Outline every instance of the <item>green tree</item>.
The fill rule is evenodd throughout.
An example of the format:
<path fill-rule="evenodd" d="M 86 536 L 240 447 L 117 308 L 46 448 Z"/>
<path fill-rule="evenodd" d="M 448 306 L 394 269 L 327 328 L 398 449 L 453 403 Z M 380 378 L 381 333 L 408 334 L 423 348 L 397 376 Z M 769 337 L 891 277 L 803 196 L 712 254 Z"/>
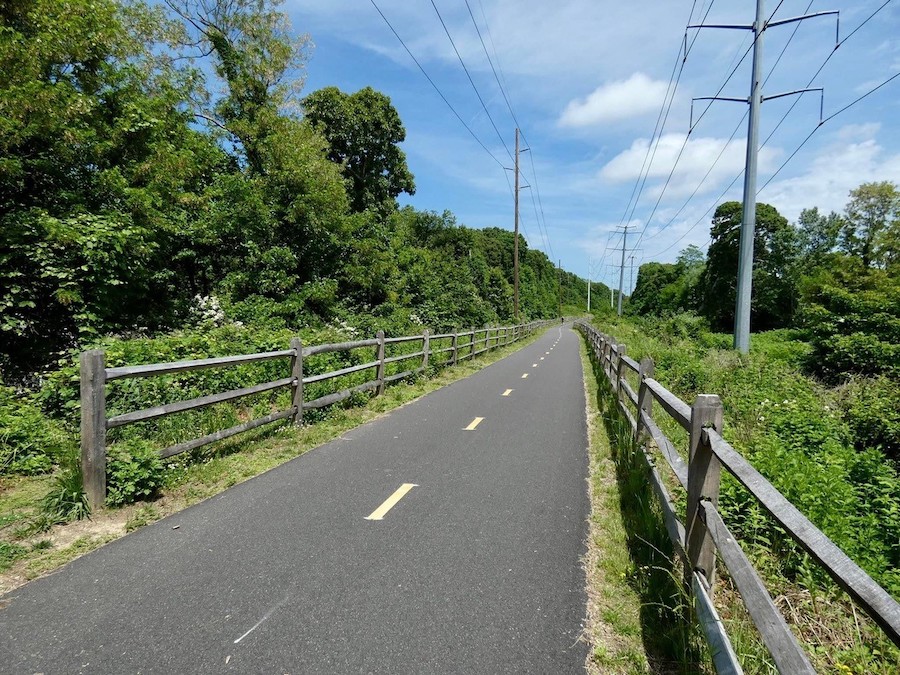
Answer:
<path fill-rule="evenodd" d="M 405 154 L 398 144 L 405 140 L 406 133 L 398 113 L 387 96 L 367 86 L 353 94 L 346 94 L 335 87 L 326 87 L 307 96 L 303 102 L 306 118 L 327 140 L 330 147 L 328 158 L 342 166 L 349 185 L 348 189 L 352 210 L 359 211 L 371 208 L 382 210 L 395 208 L 395 199 L 402 191 L 411 195 L 415 192 L 414 178 L 407 165 Z"/>
<path fill-rule="evenodd" d="M 165 324 L 182 295 L 167 269 L 175 224 L 190 219 L 191 206 L 220 155 L 213 144 L 189 126 L 184 104 L 192 92 L 191 75 L 160 64 L 152 49 L 169 29 L 158 12 L 138 3 L 122 6 L 110 0 L 22 0 L 3 7 L 4 28 L 0 32 L 0 313 L 6 366 L 20 372 L 45 364 L 53 351 L 73 344 L 96 331 Z"/>
<path fill-rule="evenodd" d="M 890 261 L 894 261 L 898 254 L 895 248 L 895 243 L 899 238 L 897 232 L 900 227 L 900 192 L 894 184 L 887 181 L 863 184 L 850 192 L 850 200 L 847 204 L 840 240 L 841 248 L 850 255 L 860 258 L 865 268 L 876 267 L 884 268 Z"/>
<path fill-rule="evenodd" d="M 811 268 L 822 264 L 828 255 L 837 248 L 841 231 L 845 224 L 841 216 L 834 212 L 825 215 L 820 213 L 817 207 L 802 210 L 797 223 L 797 242 L 804 267 Z"/>
<path fill-rule="evenodd" d="M 796 250 L 793 232 L 785 218 L 771 205 L 759 203 L 756 208 L 756 223 L 754 243 L 753 286 L 751 301 L 751 319 L 755 330 L 762 330 L 789 325 L 795 306 L 795 287 L 788 268 L 792 261 Z M 711 234 L 712 242 L 709 247 L 706 266 L 700 278 L 703 313 L 716 330 L 729 330 L 733 328 L 738 262 L 738 249 L 743 205 L 739 202 L 727 202 L 717 207 L 712 221 Z"/>
<path fill-rule="evenodd" d="M 273 138 L 284 131 L 284 112 L 290 111 L 303 84 L 303 73 L 310 41 L 308 35 L 294 35 L 288 18 L 279 8 L 284 0 L 164 0 L 171 11 L 183 21 L 184 34 L 181 41 L 181 56 L 202 64 L 211 55 L 215 74 L 225 84 L 225 95 L 212 99 L 208 94 L 195 100 L 194 113 L 224 134 L 253 173 L 266 173 L 267 154 Z"/>

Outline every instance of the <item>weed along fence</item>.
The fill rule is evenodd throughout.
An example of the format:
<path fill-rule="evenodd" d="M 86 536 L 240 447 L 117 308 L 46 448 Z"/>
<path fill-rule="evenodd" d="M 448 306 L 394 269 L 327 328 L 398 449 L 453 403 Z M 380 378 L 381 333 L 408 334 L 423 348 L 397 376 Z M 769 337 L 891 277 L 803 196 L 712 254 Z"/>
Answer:
<path fill-rule="evenodd" d="M 135 366 L 106 367 L 106 354 L 100 349 L 83 352 L 80 358 L 81 428 L 81 459 L 84 489 L 92 508 L 103 506 L 106 496 L 107 430 L 207 407 L 267 392 L 290 389 L 291 399 L 288 407 L 200 437 L 174 444 L 159 451 L 160 458 L 167 458 L 262 426 L 289 419 L 294 423 L 302 422 L 304 412 L 329 406 L 363 392 L 383 393 L 386 385 L 420 373 L 432 366 L 452 365 L 498 347 L 516 342 L 551 322 L 541 321 L 514 326 L 487 328 L 431 336 L 427 330 L 421 335 L 387 338 L 382 331 L 374 338 L 360 341 L 304 346 L 298 338 L 293 339 L 288 349 L 270 352 Z M 146 378 L 214 368 L 224 368 L 273 360 L 285 360 L 284 377 L 255 385 L 168 403 L 109 417 L 107 413 L 107 383 L 130 378 Z M 361 359 L 358 350 L 374 349 L 372 360 L 325 372 L 315 372 L 317 368 L 305 369 L 305 360 L 322 354 L 343 352 L 349 361 Z M 346 380 L 366 371 L 374 372 L 374 377 L 364 382 L 322 394 L 322 383 L 338 379 Z M 305 394 L 312 386 L 321 394 L 311 400 Z"/>
<path fill-rule="evenodd" d="M 793 675 L 816 672 L 782 616 L 753 566 L 724 522 L 718 510 L 720 474 L 723 466 L 809 555 L 844 589 L 896 645 L 900 646 L 900 605 L 804 516 L 722 437 L 723 409 L 718 395 L 700 395 L 691 406 L 653 379 L 654 363 L 647 357 L 639 363 L 627 356 L 627 347 L 580 320 L 575 324 L 586 338 L 596 364 L 602 369 L 647 463 L 652 487 L 658 498 L 669 537 L 686 570 L 685 586 L 693 597 L 696 614 L 711 649 L 714 664 L 718 673 L 739 673 L 743 672 L 712 601 L 717 553 L 731 577 L 752 620 L 780 673 Z M 647 442 L 651 440 L 687 496 L 685 519 L 680 520 L 665 482 L 657 470 L 656 454 Z M 687 462 L 653 419 L 655 409 L 661 409 L 689 434 Z M 637 388 L 628 381 L 637 377 Z"/>

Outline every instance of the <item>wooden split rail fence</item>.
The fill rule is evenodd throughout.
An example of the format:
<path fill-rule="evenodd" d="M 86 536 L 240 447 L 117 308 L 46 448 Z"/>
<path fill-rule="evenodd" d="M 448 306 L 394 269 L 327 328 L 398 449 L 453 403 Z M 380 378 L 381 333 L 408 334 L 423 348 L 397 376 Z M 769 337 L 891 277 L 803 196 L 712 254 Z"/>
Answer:
<path fill-rule="evenodd" d="M 794 675 L 816 673 L 745 553 L 724 522 L 718 508 L 720 474 L 723 466 L 810 556 L 832 577 L 893 641 L 900 647 L 900 605 L 794 506 L 722 437 L 723 407 L 718 395 L 699 395 L 692 406 L 683 401 L 653 378 L 655 365 L 649 357 L 637 362 L 627 355 L 627 347 L 581 320 L 575 324 L 585 337 L 595 362 L 601 367 L 646 461 L 653 489 L 659 501 L 669 537 L 686 570 L 685 586 L 693 596 L 697 617 L 710 647 L 714 664 L 718 673 L 743 673 L 712 599 L 717 554 L 727 569 L 754 624 L 780 673 Z M 687 462 L 653 419 L 657 405 L 689 434 Z M 688 497 L 684 521 L 680 519 L 668 488 L 656 468 L 657 456 L 661 456 Z M 628 376 L 637 376 L 637 392 L 628 380 Z M 653 452 L 649 440 L 659 451 Z"/>
<path fill-rule="evenodd" d="M 264 392 L 291 388 L 292 398 L 290 407 L 244 423 L 162 449 L 160 458 L 170 457 L 277 421 L 289 419 L 296 424 L 302 422 L 304 410 L 321 408 L 343 401 L 356 393 L 373 391 L 380 396 L 388 384 L 425 371 L 429 366 L 429 358 L 439 354 L 450 354 L 442 363 L 453 365 L 498 347 L 518 341 L 550 322 L 540 321 L 513 326 L 475 329 L 469 331 L 432 335 L 426 330 L 421 336 L 387 337 L 380 330 L 375 338 L 351 342 L 304 346 L 299 338 L 292 339 L 288 350 L 166 363 L 107 368 L 104 350 L 84 351 L 80 357 L 81 427 L 81 460 L 84 489 L 92 509 L 103 506 L 106 496 L 107 430 L 125 425 L 150 420 L 186 411 L 194 410 Z M 120 379 L 159 376 L 211 368 L 226 367 L 278 359 L 289 361 L 289 368 L 282 379 L 107 417 L 106 384 Z M 350 351 L 364 348 L 375 348 L 375 357 L 372 361 L 324 373 L 304 375 L 304 359 L 319 354 Z M 368 370 L 375 370 L 374 378 L 364 383 L 309 400 L 304 400 L 304 386 Z M 420 342 L 422 347 L 415 352 L 386 357 L 386 345 Z M 420 358 L 420 365 L 386 376 L 386 365 Z M 433 344 L 439 340 L 450 341 L 449 346 L 437 348 Z"/>

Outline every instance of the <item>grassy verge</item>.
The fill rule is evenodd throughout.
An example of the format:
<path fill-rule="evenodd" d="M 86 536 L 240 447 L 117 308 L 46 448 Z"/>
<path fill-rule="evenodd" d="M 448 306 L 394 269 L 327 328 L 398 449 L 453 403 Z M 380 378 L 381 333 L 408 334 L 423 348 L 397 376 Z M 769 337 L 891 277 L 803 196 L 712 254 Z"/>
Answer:
<path fill-rule="evenodd" d="M 896 596 L 897 552 L 897 475 L 875 450 L 856 450 L 835 410 L 832 392 L 800 373 L 795 364 L 807 347 L 786 331 L 754 336 L 755 352 L 744 358 L 721 346 L 727 342 L 716 334 L 679 335 L 668 326 L 647 326 L 634 321 L 621 320 L 602 329 L 627 342 L 630 357 L 653 356 L 657 367 L 656 378 L 688 402 L 701 392 L 719 392 L 725 406 L 725 436 L 793 503 Z M 895 674 L 900 651 L 794 543 L 730 475 L 723 475 L 720 506 L 726 520 L 818 672 Z M 667 555 L 658 556 L 660 567 L 672 570 L 666 541 L 654 539 L 655 500 L 647 486 L 632 443 L 601 371 L 596 371 L 601 383 L 600 400 L 607 399 L 609 433 L 620 472 L 624 518 L 634 559 L 638 561 L 649 543 Z M 714 598 L 732 642 L 747 675 L 775 673 L 774 665 L 725 570 L 720 567 Z M 665 415 L 657 415 L 658 423 L 679 449 L 687 448 L 686 434 Z M 685 602 L 674 595 L 658 595 L 658 601 L 674 608 Z M 684 513 L 683 490 L 672 489 L 679 512 Z M 660 645 L 661 654 L 679 652 L 678 637 L 670 646 Z M 681 672 L 694 672 L 690 662 L 678 665 Z M 661 470 L 664 479 L 671 477 L 667 470 Z M 649 581 L 652 586 L 665 580 Z"/>
<path fill-rule="evenodd" d="M 180 458 L 168 464 L 163 488 L 156 499 L 96 513 L 89 520 L 37 529 L 33 524 L 39 519 L 40 503 L 52 479 L 48 476 L 0 477 L 0 594 L 9 591 L 133 530 L 176 512 L 219 493 L 234 485 L 271 469 L 421 396 L 468 376 L 534 341 L 539 334 L 438 372 L 429 378 L 421 377 L 410 383 L 386 388 L 383 396 L 371 398 L 356 407 L 334 407 L 323 414 L 317 422 L 297 428 L 284 426 L 273 430 L 261 430 L 221 442 L 199 456 Z"/>
<path fill-rule="evenodd" d="M 648 470 L 639 449 L 631 439 L 629 426 L 617 409 L 615 399 L 604 384 L 606 375 L 589 358 L 583 346 L 589 414 L 595 420 L 592 430 L 592 492 L 593 508 L 591 541 L 596 569 L 589 570 L 590 596 L 596 606 L 591 612 L 591 634 L 596 636 L 589 667 L 593 672 L 638 673 L 713 673 L 705 646 L 692 618 L 690 604 L 680 583 L 681 575 L 655 496 L 649 488 Z M 604 629 L 613 633 L 611 638 L 604 634 Z"/>
<path fill-rule="evenodd" d="M 588 586 L 588 616 L 587 635 L 591 648 L 586 666 L 591 673 L 634 674 L 651 672 L 641 637 L 641 598 L 630 582 L 635 571 L 626 544 L 627 535 L 620 510 L 621 497 L 611 445 L 598 405 L 598 386 L 585 344 L 581 341 L 581 357 L 583 366 L 590 455 L 589 489 L 591 502 L 591 515 L 588 548 L 585 564 Z"/>

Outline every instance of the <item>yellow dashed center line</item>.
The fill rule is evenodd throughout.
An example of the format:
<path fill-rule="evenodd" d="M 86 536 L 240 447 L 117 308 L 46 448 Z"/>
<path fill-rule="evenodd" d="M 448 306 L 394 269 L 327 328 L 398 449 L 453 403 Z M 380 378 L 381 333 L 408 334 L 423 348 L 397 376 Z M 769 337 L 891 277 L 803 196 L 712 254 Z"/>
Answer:
<path fill-rule="evenodd" d="M 463 430 L 475 430 L 478 425 L 482 422 L 484 418 L 482 417 L 475 417 L 474 420 Z"/>
<path fill-rule="evenodd" d="M 502 396 L 506 397 L 510 395 L 513 390 L 514 389 L 507 389 L 503 392 Z"/>
<path fill-rule="evenodd" d="M 523 374 L 521 379 L 526 379 L 528 377 L 528 373 L 525 373 Z"/>
<path fill-rule="evenodd" d="M 415 484 L 404 483 L 396 491 L 371 514 L 364 519 L 370 520 L 382 520 L 386 513 L 402 499 L 412 488 L 418 486 Z"/>

